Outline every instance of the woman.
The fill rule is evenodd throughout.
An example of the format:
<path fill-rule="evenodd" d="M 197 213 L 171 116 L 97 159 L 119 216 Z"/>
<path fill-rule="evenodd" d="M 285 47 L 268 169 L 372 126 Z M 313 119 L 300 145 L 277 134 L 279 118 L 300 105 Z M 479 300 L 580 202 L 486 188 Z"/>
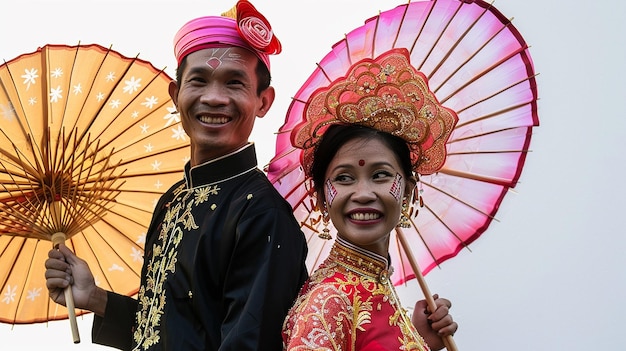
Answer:
<path fill-rule="evenodd" d="M 403 209 L 411 201 L 418 174 L 426 174 L 441 167 L 445 158 L 445 143 L 457 119 L 453 112 L 440 106 L 427 87 L 426 78 L 409 65 L 408 52 L 396 48 L 373 60 L 369 59 L 356 63 L 343 80 L 334 81 L 332 85 L 313 94 L 304 113 L 306 120 L 295 128 L 292 135 L 293 144 L 304 150 L 302 164 L 313 185 L 324 220 L 331 220 L 338 234 L 330 254 L 304 285 L 284 324 L 283 337 L 286 350 L 438 350 L 444 347 L 442 336 L 453 335 L 458 326 L 449 314 L 450 302 L 435 295 L 437 310 L 429 311 L 424 301 L 417 302 L 411 319 L 403 308 L 389 279 L 392 268 L 388 253 L 391 232 L 401 221 Z"/>

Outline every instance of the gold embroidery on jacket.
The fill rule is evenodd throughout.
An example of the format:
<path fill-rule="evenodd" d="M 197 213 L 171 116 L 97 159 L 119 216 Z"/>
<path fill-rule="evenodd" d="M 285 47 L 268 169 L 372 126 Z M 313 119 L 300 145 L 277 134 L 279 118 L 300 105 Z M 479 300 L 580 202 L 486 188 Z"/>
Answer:
<path fill-rule="evenodd" d="M 147 264 L 145 285 L 141 285 L 138 296 L 139 309 L 136 315 L 136 329 L 133 336 L 137 345 L 135 349 L 146 349 L 160 342 L 159 328 L 166 303 L 164 286 L 169 274 L 175 272 L 176 268 L 178 250 L 177 249 L 183 237 L 184 233 L 198 228 L 197 224 L 192 211 L 194 207 L 208 200 L 211 195 L 217 195 L 220 188 L 216 185 L 208 185 L 203 187 L 195 188 L 191 191 L 186 191 L 181 199 L 173 201 L 166 211 L 158 238 L 152 248 L 152 256 Z M 173 192 L 176 198 L 183 193 L 184 184 Z"/>

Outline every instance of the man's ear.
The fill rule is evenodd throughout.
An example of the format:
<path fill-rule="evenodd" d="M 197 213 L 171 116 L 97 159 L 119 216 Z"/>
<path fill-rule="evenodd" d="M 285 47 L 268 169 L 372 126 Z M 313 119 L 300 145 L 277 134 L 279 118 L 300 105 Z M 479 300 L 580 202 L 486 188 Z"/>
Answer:
<path fill-rule="evenodd" d="M 271 107 L 274 101 L 275 97 L 275 91 L 273 87 L 269 85 L 269 87 L 262 91 L 260 95 L 261 105 L 258 109 L 257 112 L 257 116 L 260 118 L 264 117 L 267 113 Z"/>
<path fill-rule="evenodd" d="M 175 80 L 171 80 L 169 84 L 168 89 L 169 94 L 173 102 L 177 107 L 178 105 L 177 100 L 178 96 L 178 92 L 179 90 L 177 82 Z"/>

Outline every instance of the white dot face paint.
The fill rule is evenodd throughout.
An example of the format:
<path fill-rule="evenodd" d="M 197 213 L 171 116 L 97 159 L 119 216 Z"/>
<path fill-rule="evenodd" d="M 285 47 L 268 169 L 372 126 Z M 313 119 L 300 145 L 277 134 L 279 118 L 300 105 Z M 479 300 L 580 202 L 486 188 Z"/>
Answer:
<path fill-rule="evenodd" d="M 337 195 L 337 191 L 336 189 L 331 182 L 330 179 L 326 179 L 326 200 L 329 207 L 333 204 L 332 203 Z"/>
<path fill-rule="evenodd" d="M 389 191 L 392 196 L 399 202 L 401 201 L 402 189 L 402 176 L 398 173 L 397 172 L 394 180 Z"/>

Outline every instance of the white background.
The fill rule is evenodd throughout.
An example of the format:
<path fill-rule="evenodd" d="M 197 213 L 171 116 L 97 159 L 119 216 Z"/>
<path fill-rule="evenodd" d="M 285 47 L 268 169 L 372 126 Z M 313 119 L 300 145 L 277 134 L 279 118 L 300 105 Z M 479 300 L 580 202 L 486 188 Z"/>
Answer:
<path fill-rule="evenodd" d="M 454 301 L 452 312 L 461 327 L 454 338 L 459 350 L 621 350 L 626 308 L 626 238 L 623 227 L 626 193 L 623 181 L 626 145 L 626 72 L 624 66 L 626 62 L 626 5 L 623 1 L 499 0 L 493 4 L 515 23 L 529 45 L 538 75 L 540 127 L 535 129 L 530 155 L 515 194 L 507 196 L 496 221 L 471 247 L 426 276 L 432 290 Z M 31 52 L 46 44 L 102 44 L 128 56 L 138 56 L 174 76 L 175 62 L 172 51 L 172 36 L 182 24 L 193 17 L 218 14 L 232 6 L 235 1 L 120 1 L 44 1 L 22 0 L 3 5 L 0 16 L 0 58 L 8 61 L 21 54 Z M 370 17 L 401 4 L 406 1 L 324 0 L 304 0 L 292 1 L 252 0 L 258 9 L 268 17 L 284 47 L 283 53 L 272 58 L 273 77 L 278 96 L 271 114 L 258 121 L 251 139 L 257 143 L 260 165 L 265 165 L 274 154 L 274 133 L 282 123 L 290 99 L 334 43 Z M 91 316 L 79 318 L 82 342 L 74 346 L 67 321 L 35 325 L 0 325 L 0 350 L 10 350 L 44 348 L 48 350 L 103 350 L 90 342 Z M 400 290 L 408 308 L 421 296 L 418 288 L 410 285 Z"/>

